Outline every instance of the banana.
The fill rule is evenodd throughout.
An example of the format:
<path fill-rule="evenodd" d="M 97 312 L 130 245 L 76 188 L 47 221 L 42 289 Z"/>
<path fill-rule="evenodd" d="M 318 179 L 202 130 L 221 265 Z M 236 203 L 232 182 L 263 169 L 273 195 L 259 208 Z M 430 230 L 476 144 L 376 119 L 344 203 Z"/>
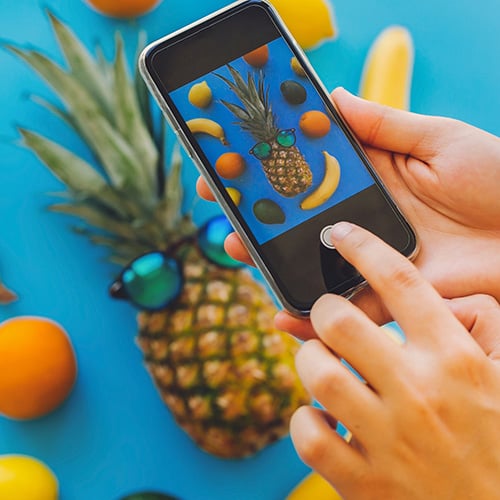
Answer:
<path fill-rule="evenodd" d="M 363 98 L 400 109 L 409 109 L 411 85 L 414 57 L 414 48 L 411 35 L 406 28 L 399 26 L 389 26 L 377 37 L 370 50 L 365 63 L 360 88 L 360 94 Z"/>
<path fill-rule="evenodd" d="M 285 500 L 342 500 L 341 496 L 336 491 L 324 478 L 315 472 L 312 472 L 303 480 L 295 488 Z"/>
<path fill-rule="evenodd" d="M 337 159 L 323 150 L 323 154 L 325 158 L 325 172 L 324 177 L 320 185 L 308 196 L 300 203 L 300 209 L 307 210 L 313 209 L 323 204 L 331 197 L 338 187 L 340 180 L 340 166 Z"/>
<path fill-rule="evenodd" d="M 200 133 L 204 133 L 209 135 L 220 140 L 224 145 L 228 144 L 225 138 L 224 130 L 221 125 L 214 121 L 206 118 L 196 118 L 188 121 L 186 123 L 189 129 L 193 134 Z"/>

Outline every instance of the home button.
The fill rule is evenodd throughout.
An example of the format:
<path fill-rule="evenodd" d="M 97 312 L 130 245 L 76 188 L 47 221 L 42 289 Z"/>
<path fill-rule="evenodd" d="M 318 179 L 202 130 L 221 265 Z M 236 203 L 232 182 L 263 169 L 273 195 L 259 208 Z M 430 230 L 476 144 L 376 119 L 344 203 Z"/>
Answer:
<path fill-rule="evenodd" d="M 320 240 L 321 242 L 326 248 L 331 249 L 335 249 L 334 245 L 331 242 L 331 231 L 333 227 L 332 225 L 328 225 L 323 228 L 320 234 Z"/>

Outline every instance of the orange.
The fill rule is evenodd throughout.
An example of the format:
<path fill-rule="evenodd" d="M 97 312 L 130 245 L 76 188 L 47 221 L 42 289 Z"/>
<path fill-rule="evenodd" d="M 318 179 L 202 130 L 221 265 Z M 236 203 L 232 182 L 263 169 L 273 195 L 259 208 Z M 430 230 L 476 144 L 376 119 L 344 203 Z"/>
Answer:
<path fill-rule="evenodd" d="M 87 2 L 100 12 L 109 16 L 121 18 L 127 18 L 140 16 L 152 10 L 162 0 L 87 0 Z"/>
<path fill-rule="evenodd" d="M 307 136 L 313 138 L 317 138 L 325 136 L 330 130 L 331 126 L 330 120 L 326 114 L 320 111 L 313 110 L 305 113 L 300 117 L 299 125 L 303 133 Z"/>
<path fill-rule="evenodd" d="M 40 417 L 52 411 L 64 401 L 70 392 L 75 382 L 77 369 L 75 355 L 68 336 L 60 325 L 46 318 L 38 317 L 16 317 L 0 324 L 0 414 L 15 419 L 32 419 Z"/>
<path fill-rule="evenodd" d="M 215 166 L 217 173 L 222 177 L 226 179 L 233 179 L 239 176 L 244 172 L 245 168 L 245 160 L 240 154 L 232 152 L 228 152 L 221 155 L 217 160 Z"/>
<path fill-rule="evenodd" d="M 243 59 L 250 65 L 259 68 L 264 66 L 268 62 L 269 56 L 269 50 L 267 45 L 264 45 L 250 52 L 243 56 Z"/>

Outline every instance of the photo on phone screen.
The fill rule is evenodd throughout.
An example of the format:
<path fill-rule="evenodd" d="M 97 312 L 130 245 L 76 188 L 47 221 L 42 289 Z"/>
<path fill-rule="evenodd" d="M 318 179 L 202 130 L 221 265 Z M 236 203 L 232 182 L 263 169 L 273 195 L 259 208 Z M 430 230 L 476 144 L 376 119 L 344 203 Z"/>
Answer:
<path fill-rule="evenodd" d="M 187 122 L 193 119 L 207 118 L 221 125 L 225 135 L 222 140 L 201 132 L 195 134 L 196 140 L 227 190 L 242 218 L 246 221 L 257 241 L 261 245 L 277 237 L 374 184 L 373 179 L 341 129 L 333 122 L 329 111 L 308 78 L 295 74 L 291 64 L 293 54 L 283 39 L 277 39 L 258 48 L 247 56 L 242 56 L 170 93 L 174 104 Z M 195 85 L 207 87 L 212 95 L 212 103 L 202 110 L 190 104 L 189 95 Z"/>
<path fill-rule="evenodd" d="M 147 68 L 180 132 L 187 138 L 188 149 L 197 158 L 229 208 L 232 216 L 243 228 L 253 254 L 263 265 L 266 276 L 284 304 L 294 312 L 307 312 L 318 297 L 325 292 L 345 293 L 364 282 L 363 278 L 328 244 L 327 229 L 340 219 L 354 222 L 374 232 L 406 255 L 410 255 L 416 246 L 415 236 L 386 192 L 323 90 L 270 9 L 260 2 L 248 2 L 246 8 L 235 9 L 181 35 L 179 39 L 164 42 L 149 52 Z"/>

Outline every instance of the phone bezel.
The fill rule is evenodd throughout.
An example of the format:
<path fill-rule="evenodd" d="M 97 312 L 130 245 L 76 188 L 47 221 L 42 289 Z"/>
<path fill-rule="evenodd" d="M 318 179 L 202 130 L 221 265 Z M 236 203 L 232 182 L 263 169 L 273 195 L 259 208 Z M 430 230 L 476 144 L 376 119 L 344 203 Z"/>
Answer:
<path fill-rule="evenodd" d="M 252 5 L 258 5 L 266 9 L 273 23 L 294 54 L 299 60 L 322 99 L 329 108 L 338 125 L 343 131 L 378 186 L 385 200 L 409 235 L 409 245 L 402 254 L 413 260 L 419 249 L 419 242 L 415 230 L 398 207 L 386 187 L 370 162 L 360 143 L 351 131 L 334 102 L 301 48 L 295 40 L 275 9 L 267 0 L 239 0 L 148 45 L 142 52 L 139 58 L 139 70 L 148 87 L 180 142 L 207 183 L 235 229 L 243 241 L 256 265 L 285 309 L 297 316 L 304 317 L 309 315 L 310 309 L 298 308 L 287 299 L 257 248 L 258 244 L 253 238 L 251 231 L 243 226 L 234 212 L 232 202 L 218 184 L 205 165 L 203 160 L 193 146 L 180 121 L 174 114 L 154 77 L 153 59 L 156 54 L 163 49 L 188 37 Z M 368 284 L 362 277 L 339 295 L 350 298 Z M 355 280 L 350 280 L 345 283 L 350 283 Z M 168 89 L 164 91 L 168 96 Z"/>

